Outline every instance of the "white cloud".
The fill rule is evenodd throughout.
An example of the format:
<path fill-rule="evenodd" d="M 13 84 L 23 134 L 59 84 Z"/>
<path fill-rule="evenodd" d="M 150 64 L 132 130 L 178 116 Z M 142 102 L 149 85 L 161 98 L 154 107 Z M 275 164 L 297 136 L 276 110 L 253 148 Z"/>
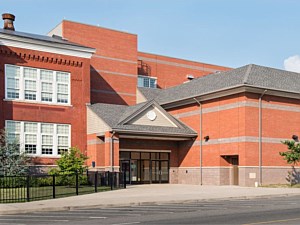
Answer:
<path fill-rule="evenodd" d="M 288 58 L 284 60 L 284 66 L 285 70 L 296 72 L 300 73 L 300 56 L 298 55 L 293 55 L 295 56 L 288 57 Z"/>

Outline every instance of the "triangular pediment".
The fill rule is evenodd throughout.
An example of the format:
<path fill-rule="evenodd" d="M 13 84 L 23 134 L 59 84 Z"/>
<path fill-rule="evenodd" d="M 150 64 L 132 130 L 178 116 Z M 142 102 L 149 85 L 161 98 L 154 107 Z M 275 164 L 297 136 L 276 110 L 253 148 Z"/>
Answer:
<path fill-rule="evenodd" d="M 169 114 L 161 107 L 154 101 L 150 101 L 138 110 L 133 113 L 120 123 L 126 125 L 140 125 L 153 126 L 174 127 L 181 127 L 179 123 Z"/>

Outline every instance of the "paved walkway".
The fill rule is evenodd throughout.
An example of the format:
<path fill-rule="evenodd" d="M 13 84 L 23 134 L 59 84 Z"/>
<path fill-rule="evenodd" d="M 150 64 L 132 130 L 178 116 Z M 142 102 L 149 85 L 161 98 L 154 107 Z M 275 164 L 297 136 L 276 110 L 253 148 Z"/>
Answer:
<path fill-rule="evenodd" d="M 200 186 L 196 185 L 164 184 L 154 184 L 150 185 L 145 185 L 129 186 L 125 189 L 84 195 L 71 197 L 48 200 L 37 201 L 25 203 L 5 204 L 0 204 L 0 215 L 42 211 L 53 211 L 68 210 L 79 207 L 86 207 L 86 208 L 95 206 L 104 207 L 134 205 L 153 203 L 179 202 L 190 201 L 199 201 L 216 199 L 235 198 L 248 198 L 274 196 L 300 195 L 300 188 L 259 188 L 230 186 Z"/>

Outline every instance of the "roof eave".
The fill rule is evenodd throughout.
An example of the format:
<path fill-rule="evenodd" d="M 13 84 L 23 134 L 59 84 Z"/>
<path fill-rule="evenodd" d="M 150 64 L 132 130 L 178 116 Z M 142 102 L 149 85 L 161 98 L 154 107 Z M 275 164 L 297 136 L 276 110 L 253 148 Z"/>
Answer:
<path fill-rule="evenodd" d="M 45 40 L 36 40 L 32 38 L 25 37 L 21 37 L 13 35 L 0 33 L 0 44 L 14 47 L 21 47 L 22 43 L 24 45 L 35 45 L 52 48 L 78 52 L 79 53 L 81 53 L 82 57 L 87 58 L 91 58 L 92 54 L 96 52 L 96 49 L 88 47 L 76 45 L 73 45 L 69 43 L 65 43 L 53 42 Z M 16 43 L 21 43 L 21 45 L 19 46 L 15 46 Z M 2 40 L 3 43 L 1 43 L 1 38 Z M 42 49 L 39 51 L 43 51 Z"/>
<path fill-rule="evenodd" d="M 161 136 L 178 137 L 184 137 L 193 138 L 198 136 L 197 133 L 191 134 L 179 133 L 181 134 L 175 133 L 167 133 L 159 132 L 145 131 L 141 131 L 125 129 L 116 128 L 112 128 L 112 131 L 114 131 L 120 134 L 137 134 L 141 135 L 142 134 L 148 136 L 154 136 L 156 135 Z"/>
<path fill-rule="evenodd" d="M 239 85 L 224 89 L 216 90 L 218 91 L 208 92 L 200 95 L 196 95 L 191 97 L 182 99 L 172 102 L 162 103 L 161 105 L 164 109 L 168 109 L 195 103 L 195 98 L 202 101 L 210 100 L 212 99 L 230 95 L 245 92 L 260 93 L 264 90 L 268 90 L 268 94 L 270 95 L 274 95 L 283 97 L 287 97 L 299 99 L 300 95 L 300 92 L 296 92 L 279 89 L 275 88 L 271 88 L 262 86 L 257 86 L 246 84 L 242 84 L 244 85 Z"/>

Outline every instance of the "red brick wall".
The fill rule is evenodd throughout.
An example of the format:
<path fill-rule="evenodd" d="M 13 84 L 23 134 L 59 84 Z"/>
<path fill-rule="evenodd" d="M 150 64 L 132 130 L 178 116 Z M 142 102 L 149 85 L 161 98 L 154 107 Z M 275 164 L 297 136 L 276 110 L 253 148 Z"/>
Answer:
<path fill-rule="evenodd" d="M 223 166 L 227 164 L 221 156 L 228 155 L 239 155 L 239 166 L 258 166 L 258 151 L 259 147 L 258 138 L 258 111 L 258 101 L 259 95 L 255 94 L 245 93 L 202 102 L 202 107 L 203 113 L 202 117 L 203 121 L 202 130 L 203 152 L 203 166 Z M 299 125 L 300 119 L 299 115 L 300 108 L 299 106 L 300 100 L 296 100 L 279 97 L 265 95 L 263 99 L 262 120 L 262 135 L 263 139 L 262 150 L 262 154 L 263 166 L 288 166 L 279 154 L 280 151 L 287 151 L 286 147 L 278 141 L 292 138 L 293 134 L 299 135 L 300 131 Z M 194 145 L 189 148 L 184 145 L 180 145 L 179 152 L 179 165 L 184 167 L 189 166 L 200 166 L 200 161 L 199 154 L 200 150 L 199 141 L 199 136 L 196 141 L 198 141 L 197 145 Z M 179 117 L 179 119 L 188 125 L 199 133 L 199 111 L 198 105 L 194 104 L 178 108 L 170 109 L 169 112 L 176 116 L 182 113 L 195 112 L 194 115 Z M 228 109 L 218 110 L 218 108 L 235 103 L 239 103 L 240 107 L 233 107 Z M 236 141 L 238 137 L 247 138 L 252 138 L 254 141 Z M 230 143 L 213 143 L 213 141 L 228 139 Z M 203 138 L 208 135 L 211 138 L 206 143 Z M 248 105 L 244 106 L 245 103 L 252 103 L 253 107 Z M 206 109 L 214 109 L 214 111 L 205 112 Z M 235 139 L 235 141 L 230 141 L 229 137 Z M 277 106 L 286 108 L 277 109 Z M 293 107 L 294 111 L 287 107 Z"/>
<path fill-rule="evenodd" d="M 101 102 L 115 104 L 124 104 L 133 105 L 136 101 L 137 69 L 137 37 L 136 35 L 104 28 L 67 21 L 63 21 L 63 36 L 72 42 L 95 48 L 96 52 L 93 56 L 91 62 L 91 99 L 92 103 Z"/>
<path fill-rule="evenodd" d="M 86 103 L 90 103 L 90 94 L 89 90 L 90 82 L 89 72 L 90 66 L 90 60 L 83 58 L 48 53 L 17 48 L 0 46 L 0 85 L 1 89 L 0 96 L 0 103 L 1 107 L 0 114 L 0 127 L 3 128 L 5 124 L 5 120 L 11 120 L 30 121 L 56 123 L 71 124 L 71 145 L 78 147 L 81 151 L 85 153 L 87 148 L 86 143 Z M 54 70 L 63 71 L 71 73 L 71 106 L 64 106 L 30 103 L 26 102 L 8 101 L 3 100 L 5 97 L 5 78 L 4 74 L 5 64 L 9 64 Z M 53 164 L 53 160 L 48 158 L 37 158 L 37 163 L 46 163 Z"/>
<path fill-rule="evenodd" d="M 218 71 L 229 70 L 230 68 L 214 65 L 207 64 L 169 57 L 146 53 L 137 52 L 137 35 L 89 25 L 68 21 L 63 21 L 63 36 L 70 41 L 91 47 L 96 48 L 96 52 L 93 56 L 91 62 L 91 95 L 92 103 L 100 102 L 104 103 L 133 105 L 136 101 L 137 74 L 143 75 L 147 75 L 158 78 L 158 87 L 165 88 L 181 84 L 186 80 L 187 74 L 192 74 L 197 77 L 209 74 Z M 145 57 L 151 60 L 144 59 Z"/>
<path fill-rule="evenodd" d="M 187 74 L 192 74 L 195 78 L 198 77 L 213 73 L 216 71 L 223 71 L 230 70 L 230 68 L 221 66 L 208 64 L 170 57 L 141 52 L 138 52 L 138 57 L 139 61 L 138 66 L 138 70 L 140 75 L 147 75 L 153 77 L 157 77 L 157 81 L 158 87 L 163 88 L 163 89 L 181 84 L 187 80 Z"/>

